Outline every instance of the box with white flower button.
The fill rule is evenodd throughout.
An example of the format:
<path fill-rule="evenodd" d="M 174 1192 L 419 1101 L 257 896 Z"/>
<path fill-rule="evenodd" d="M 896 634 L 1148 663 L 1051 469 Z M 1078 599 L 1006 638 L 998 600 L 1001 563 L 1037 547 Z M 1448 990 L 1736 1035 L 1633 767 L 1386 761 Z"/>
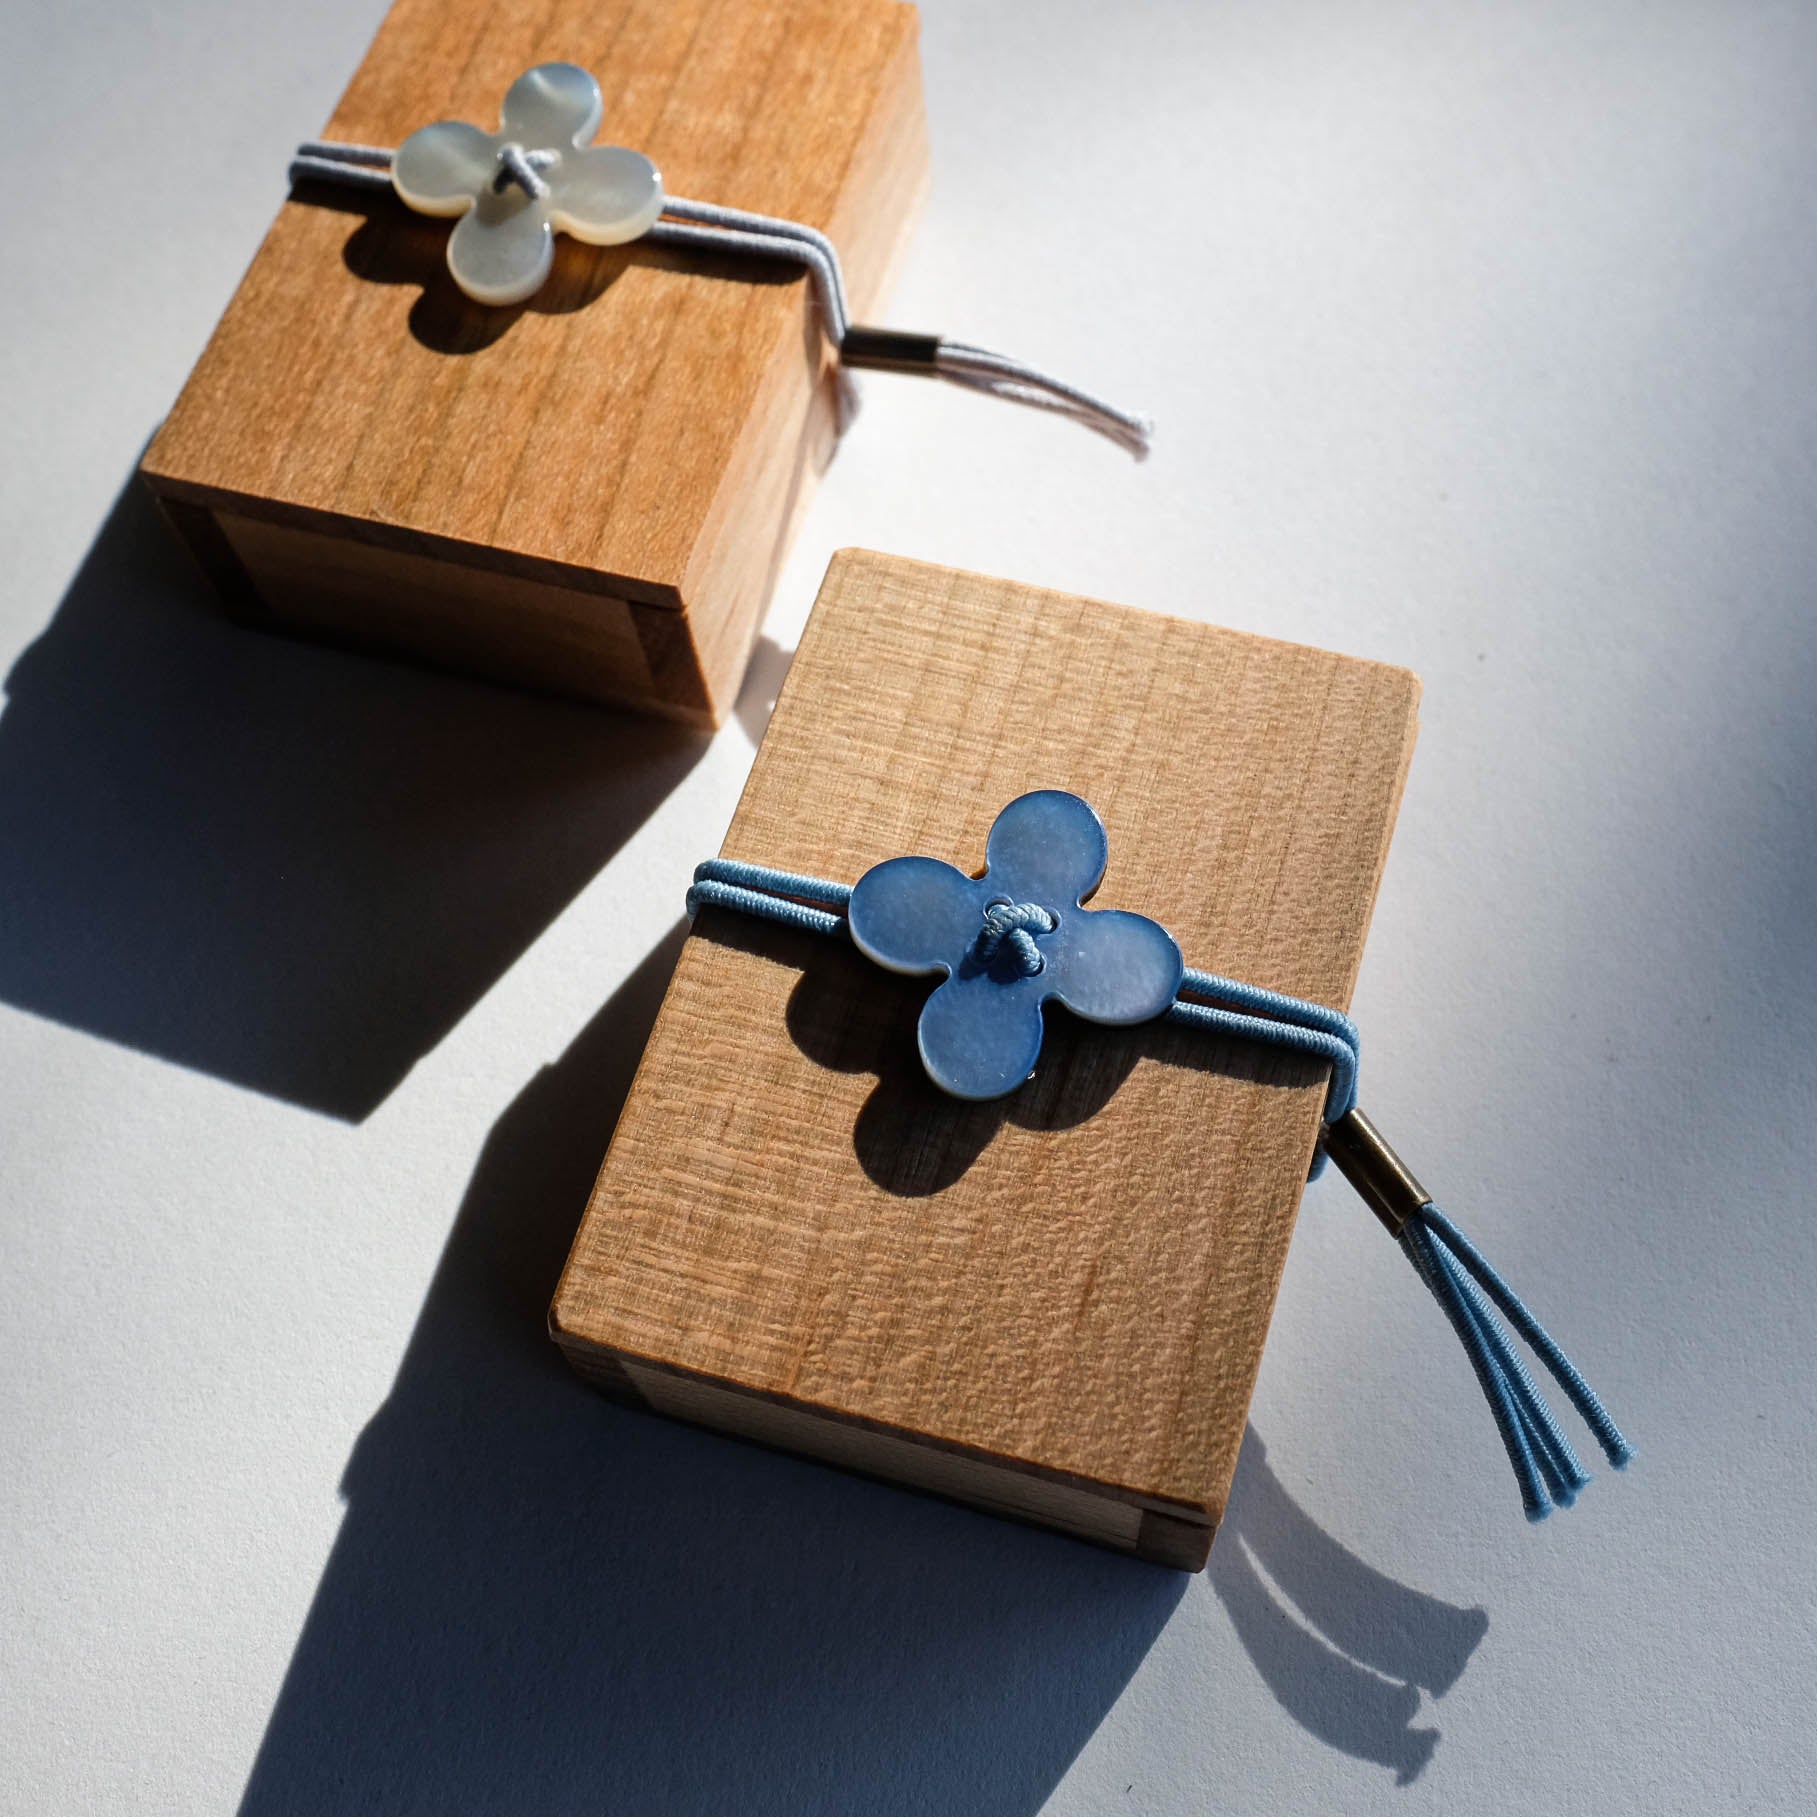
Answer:
<path fill-rule="evenodd" d="M 1283 1052 L 1158 1017 L 1180 986 L 1182 958 L 1298 998 L 1336 1027 L 1350 997 L 1416 731 L 1419 683 L 1407 670 L 888 557 L 847 551 L 831 567 L 723 848 L 695 886 L 695 920 L 587 1209 L 551 1313 L 552 1334 L 576 1368 L 615 1397 L 1190 1569 L 1203 1564 L 1231 1481 L 1287 1245 L 1327 1104 L 1330 1044 Z"/>
<path fill-rule="evenodd" d="M 143 474 L 232 607 L 248 620 L 711 725 L 730 710 L 782 555 L 836 436 L 842 383 L 801 265 L 692 252 L 649 232 L 661 196 L 692 196 L 830 236 L 843 271 L 842 307 L 875 311 L 925 190 L 926 158 L 914 8 L 893 0 L 396 0 L 317 150 L 376 165 L 366 188 L 315 180 L 309 159 L 143 466 Z"/>

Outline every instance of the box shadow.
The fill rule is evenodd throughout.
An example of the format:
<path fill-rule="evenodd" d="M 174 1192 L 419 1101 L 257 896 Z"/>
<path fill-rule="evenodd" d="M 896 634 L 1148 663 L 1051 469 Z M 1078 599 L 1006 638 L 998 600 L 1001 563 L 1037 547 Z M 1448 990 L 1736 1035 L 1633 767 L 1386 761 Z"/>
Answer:
<path fill-rule="evenodd" d="M 981 1812 L 1003 1817 L 1037 1810 L 1135 1670 L 1189 1581 L 1183 1576 L 606 1403 L 572 1377 L 544 1333 L 545 1309 L 681 942 L 679 925 L 552 1066 L 533 1079 L 492 1129 L 389 1397 L 358 1442 L 346 1476 L 347 1513 L 284 1682 L 241 1807 L 242 1817 L 331 1810 L 739 1812 L 739 1817 Z"/>
<path fill-rule="evenodd" d="M 676 726 L 498 689 L 247 631 L 213 611 L 207 587 L 135 478 L 127 483 L 48 627 L 11 669 L 0 719 L 0 1001 L 345 1120 L 367 1116 L 612 856 L 700 757 L 706 736 Z"/>

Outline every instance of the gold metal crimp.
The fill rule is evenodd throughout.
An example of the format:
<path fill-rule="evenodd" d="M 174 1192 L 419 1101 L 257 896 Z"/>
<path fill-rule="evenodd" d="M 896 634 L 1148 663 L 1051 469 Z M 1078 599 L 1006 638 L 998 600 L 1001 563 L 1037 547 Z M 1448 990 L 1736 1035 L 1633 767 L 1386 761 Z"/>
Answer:
<path fill-rule="evenodd" d="M 1399 1239 L 1406 1225 L 1432 1198 L 1360 1109 L 1352 1108 L 1346 1115 L 1324 1128 L 1324 1144 L 1331 1160 L 1378 1217 L 1392 1237 Z"/>

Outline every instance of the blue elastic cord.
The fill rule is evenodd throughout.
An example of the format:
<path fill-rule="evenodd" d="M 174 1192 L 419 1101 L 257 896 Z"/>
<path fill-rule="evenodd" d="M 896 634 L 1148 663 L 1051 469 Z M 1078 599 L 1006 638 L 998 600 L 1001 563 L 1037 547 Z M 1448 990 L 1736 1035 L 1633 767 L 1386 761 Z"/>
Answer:
<path fill-rule="evenodd" d="M 1505 1375 L 1483 1328 L 1453 1277 L 1445 1269 L 1435 1243 L 1425 1226 L 1417 1220 L 1409 1222 L 1400 1239 L 1405 1253 L 1452 1322 L 1486 1398 L 1519 1483 L 1523 1505 L 1530 1520 L 1541 1519 L 1550 1507 Z"/>
<path fill-rule="evenodd" d="M 1328 1061 L 1333 1068 L 1324 1120 L 1336 1121 L 1355 1105 L 1360 1058 L 1360 1035 L 1350 1018 L 1325 1006 L 1188 968 L 1179 995 L 1166 1018 L 1211 1032 L 1258 1040 Z M 1215 1000 L 1209 1004 L 1189 1000 L 1201 997 Z"/>
<path fill-rule="evenodd" d="M 1167 1019 L 1212 1033 L 1261 1042 L 1328 1062 L 1333 1069 L 1324 1117 L 1329 1122 L 1347 1113 L 1355 1102 L 1359 1057 L 1359 1035 L 1350 1018 L 1330 1008 L 1217 975 L 1188 969 Z M 726 907 L 804 931 L 830 935 L 844 933 L 851 886 L 722 857 L 699 864 L 686 900 L 690 916 L 702 905 Z M 1322 1148 L 1313 1161 L 1314 1178 L 1325 1164 Z"/>
<path fill-rule="evenodd" d="M 1516 1476 L 1528 1519 L 1540 1520 L 1555 1506 L 1569 1507 L 1590 1479 L 1497 1317 L 1498 1310 L 1553 1375 L 1616 1469 L 1625 1466 L 1634 1452 L 1582 1375 L 1480 1252 L 1434 1204 L 1426 1202 L 1408 1218 L 1399 1235 L 1403 1250 L 1453 1324 L 1487 1400 Z M 1360 1054 L 1359 1033 L 1349 1017 L 1334 1009 L 1189 967 L 1165 1019 L 1214 1034 L 1263 1043 L 1330 1063 L 1325 1123 L 1335 1124 L 1355 1108 Z M 721 906 L 820 936 L 846 933 L 851 886 L 729 859 L 715 859 L 698 866 L 687 899 L 690 916 L 701 906 Z M 1328 1158 L 1321 1140 L 1310 1174 L 1316 1178 Z"/>
<path fill-rule="evenodd" d="M 727 907 L 803 931 L 832 935 L 846 930 L 844 911 L 852 894 L 850 886 L 733 860 L 717 859 L 698 865 L 685 904 L 691 918 L 701 905 Z"/>
<path fill-rule="evenodd" d="M 1521 1490 L 1523 1504 L 1530 1520 L 1541 1520 L 1554 1506 L 1569 1507 L 1590 1479 L 1494 1312 L 1499 1309 L 1544 1363 L 1584 1419 L 1613 1468 L 1625 1467 L 1634 1452 L 1584 1378 L 1499 1274 L 1436 1205 L 1427 1202 L 1404 1226 L 1401 1246 L 1457 1330 L 1488 1399 Z"/>
<path fill-rule="evenodd" d="M 1621 1469 L 1632 1459 L 1633 1450 L 1583 1375 L 1480 1251 L 1435 1204 L 1427 1203 L 1418 1214 L 1433 1234 L 1457 1259 L 1547 1368 L 1591 1431 L 1612 1467 Z"/>

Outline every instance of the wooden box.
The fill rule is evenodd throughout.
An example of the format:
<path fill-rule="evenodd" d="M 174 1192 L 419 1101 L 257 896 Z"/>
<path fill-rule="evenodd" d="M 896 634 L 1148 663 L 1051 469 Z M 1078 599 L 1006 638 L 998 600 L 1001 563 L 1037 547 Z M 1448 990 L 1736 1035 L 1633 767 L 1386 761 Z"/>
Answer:
<path fill-rule="evenodd" d="M 803 279 L 787 267 L 630 247 L 591 248 L 561 237 L 550 281 L 524 305 L 491 309 L 465 300 L 444 268 L 449 222 L 414 215 L 395 199 L 311 182 L 287 200 L 143 466 L 143 474 L 236 611 L 251 619 L 553 690 L 715 724 L 731 706 L 784 548 L 834 440 L 833 369 Z M 886 0 L 397 0 L 322 136 L 393 147 L 424 122 L 455 116 L 492 128 L 511 80 L 542 60 L 574 61 L 596 74 L 606 101 L 600 139 L 644 150 L 662 170 L 666 192 L 815 224 L 839 245 L 855 313 L 872 319 L 925 187 L 926 159 L 914 8 Z"/>
<path fill-rule="evenodd" d="M 1049 1011 L 1043 1057 L 1031 1082 L 999 1104 L 962 1104 L 926 1083 L 914 1028 L 932 981 L 889 975 L 837 940 L 706 909 L 687 941 L 556 1295 L 550 1329 L 574 1366 L 615 1396 L 1187 1568 L 1203 1565 L 1225 1500 L 1324 1100 L 1324 1066 L 1162 1023 L 1117 1031 Z M 886 856 L 924 852 L 978 873 L 991 820 L 1013 796 L 1045 786 L 1081 793 L 1106 821 L 1111 861 L 1095 905 L 1139 909 L 1170 928 L 1191 964 L 1343 1007 L 1349 1000 L 1417 726 L 1418 679 L 1403 669 L 872 554 L 846 551 L 833 563 L 724 846 L 724 855 L 850 882 Z"/>

